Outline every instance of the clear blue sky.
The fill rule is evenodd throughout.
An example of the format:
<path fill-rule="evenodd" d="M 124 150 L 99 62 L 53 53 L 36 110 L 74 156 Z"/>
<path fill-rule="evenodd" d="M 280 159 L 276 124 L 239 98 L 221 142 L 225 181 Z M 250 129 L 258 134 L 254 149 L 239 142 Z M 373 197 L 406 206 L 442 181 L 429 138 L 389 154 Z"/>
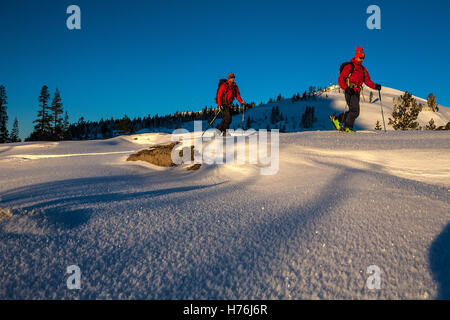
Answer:
<path fill-rule="evenodd" d="M 356 46 L 363 46 L 366 52 L 366 65 L 374 82 L 401 90 L 408 90 L 418 96 L 425 97 L 431 92 L 435 93 L 439 104 L 450 106 L 449 18 L 450 6 L 449 1 L 272 1 L 254 0 L 232 1 L 72 0 L 24 0 L 0 1 L 0 84 L 6 85 L 10 128 L 14 118 L 18 117 L 22 138 L 30 133 L 38 108 L 38 97 L 42 85 L 48 85 L 52 94 L 58 86 L 72 123 L 82 116 L 89 120 L 122 116 L 126 113 L 130 117 L 169 113 L 185 110 L 196 110 L 213 104 L 218 80 L 230 71 L 236 74 L 243 98 L 248 101 L 265 101 L 279 93 L 289 96 L 312 85 L 324 86 L 337 77 L 337 71 L 341 63 L 353 57 Z M 71 31 L 66 28 L 66 8 L 73 3 L 79 5 L 82 12 L 82 31 Z M 368 30 L 366 8 L 372 4 L 381 6 L 382 30 Z"/>

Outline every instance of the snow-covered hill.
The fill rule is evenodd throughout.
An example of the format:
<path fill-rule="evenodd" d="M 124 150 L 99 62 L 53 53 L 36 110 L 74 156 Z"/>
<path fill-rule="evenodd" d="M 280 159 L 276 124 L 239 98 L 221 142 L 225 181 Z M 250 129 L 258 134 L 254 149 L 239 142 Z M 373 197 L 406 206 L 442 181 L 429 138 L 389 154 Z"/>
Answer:
<path fill-rule="evenodd" d="M 311 106 L 315 108 L 315 116 L 317 119 L 313 126 L 312 130 L 328 130 L 332 129 L 328 116 L 334 113 L 338 114 L 344 111 L 346 105 L 344 93 L 335 87 L 331 91 L 317 94 L 315 99 L 307 101 L 297 101 L 293 103 L 291 99 L 287 99 L 258 107 L 247 112 L 246 116 L 256 121 L 251 124 L 256 129 L 266 129 L 268 125 L 272 128 L 275 127 L 281 128 L 285 124 L 287 132 L 303 131 L 300 125 L 301 116 L 305 112 L 306 106 Z M 365 101 L 361 98 L 361 107 L 360 116 L 355 123 L 355 127 L 359 130 L 374 130 L 378 119 L 382 125 L 382 118 L 380 105 L 378 96 L 378 92 L 366 87 L 364 89 Z M 418 122 L 424 129 L 432 117 L 437 126 L 445 126 L 450 120 L 450 107 L 439 106 L 439 112 L 423 111 L 419 114 Z M 388 118 L 391 117 L 394 105 L 393 99 L 398 97 L 404 94 L 404 92 L 394 89 L 383 87 L 382 94 L 382 102 L 387 130 L 393 130 L 392 126 L 388 126 Z M 270 123 L 270 119 L 271 111 L 273 106 L 279 106 L 280 112 L 287 117 L 287 121 L 280 122 L 275 125 Z M 234 116 L 232 125 L 236 128 L 240 128 L 242 124 L 242 116 Z M 415 96 L 417 101 L 426 106 L 426 100 Z M 373 94 L 373 100 L 371 104 L 369 101 L 369 97 L 371 90 Z"/>
<path fill-rule="evenodd" d="M 338 114 L 344 111 L 346 107 L 345 97 L 343 91 L 339 91 L 338 86 L 331 86 L 329 91 L 316 94 L 315 98 L 302 101 L 297 101 L 293 103 L 291 99 L 285 99 L 277 102 L 265 104 L 256 107 L 245 112 L 245 124 L 250 116 L 252 120 L 251 127 L 255 129 L 272 129 L 276 128 L 281 129 L 284 125 L 287 132 L 296 132 L 308 130 L 331 130 L 332 126 L 328 118 L 328 116 L 334 113 Z M 355 124 L 355 129 L 360 130 L 374 130 L 378 120 L 383 125 L 378 92 L 371 89 L 365 86 L 364 90 L 365 102 L 361 96 L 361 106 L 360 115 Z M 429 111 L 425 110 L 420 113 L 418 119 L 419 125 L 424 129 L 430 120 L 434 119 L 436 127 L 443 126 L 450 122 L 450 108 L 438 104 L 438 112 Z M 393 130 L 392 126 L 388 125 L 388 120 L 392 113 L 394 105 L 393 99 L 401 96 L 405 92 L 383 86 L 382 93 L 382 102 L 386 126 L 386 130 Z M 311 129 L 304 129 L 301 125 L 301 118 L 307 106 L 314 107 L 316 120 Z M 276 123 L 271 123 L 271 116 L 272 108 L 278 106 L 280 111 L 283 115 L 284 120 Z M 234 116 L 230 128 L 238 129 L 242 127 L 242 114 Z M 182 127 L 192 132 L 194 128 L 193 121 L 182 125 Z M 417 101 L 426 107 L 427 103 L 426 99 L 421 98 L 414 96 Z M 372 103 L 369 102 L 370 91 L 374 94 Z M 174 129 L 167 129 L 161 128 L 161 131 L 170 132 Z M 207 122 L 203 120 L 203 128 L 207 128 Z M 215 124 L 216 126 L 220 121 L 220 115 Z M 147 132 L 149 131 L 143 130 L 139 132 Z"/>
<path fill-rule="evenodd" d="M 100 141 L 25 143 L 0 146 L 0 209 L 12 208 L 12 217 L 0 219 L 0 299 L 72 298 L 215 299 L 298 299 L 302 298 L 343 299 L 414 299 L 449 298 L 450 228 L 450 135 L 449 131 L 379 132 L 360 132 L 354 135 L 346 135 L 333 131 L 280 134 L 280 166 L 277 174 L 265 176 L 259 174 L 258 166 L 249 164 L 203 165 L 198 171 L 187 171 L 181 168 L 161 168 L 141 162 L 125 162 L 128 155 L 149 146 L 170 142 L 171 136 L 166 134 L 141 134 Z M 81 290 L 68 290 L 66 268 L 76 264 L 81 270 Z M 373 265 L 380 267 L 381 290 L 372 290 L 367 287 L 367 268 Z M 283 108 L 295 110 L 297 106 L 288 103 Z"/>

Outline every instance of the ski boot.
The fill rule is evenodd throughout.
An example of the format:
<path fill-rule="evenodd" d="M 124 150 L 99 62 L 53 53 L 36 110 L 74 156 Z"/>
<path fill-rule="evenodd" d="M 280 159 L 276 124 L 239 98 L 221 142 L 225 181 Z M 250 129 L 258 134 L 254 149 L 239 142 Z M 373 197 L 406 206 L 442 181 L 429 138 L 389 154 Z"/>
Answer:
<path fill-rule="evenodd" d="M 343 128 L 339 131 L 346 133 L 354 133 L 355 131 L 353 129 L 347 128 Z"/>
<path fill-rule="evenodd" d="M 341 131 L 342 129 L 341 123 L 338 120 L 335 115 L 336 115 L 335 112 L 334 114 L 329 116 L 329 118 L 333 124 L 336 130 Z"/>

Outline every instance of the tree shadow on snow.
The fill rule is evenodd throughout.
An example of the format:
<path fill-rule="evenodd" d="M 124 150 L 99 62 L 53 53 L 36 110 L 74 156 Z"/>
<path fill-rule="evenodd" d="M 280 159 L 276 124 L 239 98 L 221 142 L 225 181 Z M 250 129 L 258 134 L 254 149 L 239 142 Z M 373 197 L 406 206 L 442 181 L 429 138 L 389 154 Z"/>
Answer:
<path fill-rule="evenodd" d="M 3 195 L 2 203 L 10 207 L 15 207 L 29 214 L 31 219 L 36 221 L 42 228 L 55 227 L 59 229 L 69 230 L 82 226 L 90 220 L 92 213 L 92 207 L 104 204 L 118 203 L 131 200 L 150 200 L 157 197 L 175 194 L 181 194 L 191 191 L 197 191 L 221 185 L 227 182 L 210 184 L 179 186 L 168 188 L 158 188 L 158 182 L 148 184 L 148 180 L 137 181 L 143 177 L 133 176 L 114 176 L 110 177 L 103 177 L 72 179 L 43 183 L 22 187 L 7 191 Z M 147 190 L 136 192 L 129 192 L 129 183 Z M 111 188 L 109 192 L 105 188 Z M 153 190 L 148 190 L 150 186 Z M 152 207 L 157 207 L 157 203 Z"/>
<path fill-rule="evenodd" d="M 62 204 L 93 204 L 100 202 L 131 200 L 146 197 L 152 197 L 184 192 L 212 187 L 225 183 L 223 182 L 207 185 L 192 185 L 167 188 L 157 189 L 157 185 L 167 185 L 166 181 L 153 181 L 151 175 L 137 176 L 114 176 L 70 179 L 59 181 L 54 181 L 25 186 L 9 190 L 2 193 L 2 203 L 9 206 L 19 206 L 25 209 L 38 209 L 46 206 Z M 146 189 L 149 191 L 133 192 L 128 192 L 130 185 L 132 189 Z M 38 204 L 28 205 L 31 201 Z"/>
<path fill-rule="evenodd" d="M 331 182 L 326 184 L 314 199 L 296 208 L 284 211 L 281 215 L 274 215 L 274 218 L 268 221 L 246 225 L 235 232 L 233 238 L 241 240 L 235 245 L 231 244 L 222 248 L 216 248 L 217 252 L 208 257 L 208 261 L 190 266 L 190 272 L 171 274 L 176 281 L 171 281 L 165 284 L 153 298 L 162 299 L 265 299 L 282 298 L 274 291 L 270 283 L 259 283 L 261 272 L 276 272 L 280 269 L 278 264 L 273 265 L 272 261 L 280 260 L 280 250 L 286 242 L 301 237 L 306 243 L 313 237 L 312 226 L 318 224 L 321 219 L 328 215 L 332 214 L 333 206 L 348 198 L 347 190 L 344 185 L 337 193 L 334 186 L 338 183 L 342 184 L 348 173 L 340 173 L 335 176 Z M 251 287 L 257 283 L 259 293 L 252 292 Z M 258 250 L 254 247 L 258 243 Z"/>
<path fill-rule="evenodd" d="M 0 154 L 3 153 L 5 153 L 14 148 L 10 146 L 7 147 L 3 147 L 5 148 L 0 149 Z"/>
<path fill-rule="evenodd" d="M 430 266 L 433 274 L 434 279 L 438 282 L 439 286 L 439 290 L 437 298 L 438 299 L 450 300 L 450 224 L 448 224 L 443 230 L 433 243 L 430 249 L 429 258 L 430 262 Z"/>
<path fill-rule="evenodd" d="M 69 197 L 47 201 L 41 202 L 39 204 L 22 208 L 28 210 L 43 209 L 50 206 L 54 206 L 65 207 L 78 204 L 83 205 L 94 205 L 104 203 L 108 203 L 117 202 L 140 199 L 150 199 L 155 197 L 168 195 L 177 193 L 181 193 L 200 190 L 216 186 L 224 183 L 225 182 L 209 185 L 200 185 L 170 188 L 130 193 L 123 192 L 107 193 Z"/>
<path fill-rule="evenodd" d="M 91 210 L 85 209 L 81 209 L 66 211 L 62 211 L 56 209 L 45 212 L 45 219 L 49 225 L 54 225 L 60 229 L 64 229 L 68 230 L 73 229 L 79 227 L 88 222 L 91 216 Z"/>
<path fill-rule="evenodd" d="M 338 170 L 336 175 L 315 192 L 313 198 L 294 207 L 266 216 L 262 219 L 239 222 L 226 234 L 209 234 L 212 223 L 216 223 L 214 212 L 204 215 L 193 215 L 189 217 L 191 224 L 182 221 L 177 224 L 162 224 L 157 233 L 148 235 L 129 245 L 92 248 L 92 241 L 81 234 L 76 247 L 67 246 L 74 250 L 93 250 L 89 255 L 77 257 L 77 263 L 87 272 L 107 272 L 109 276 L 99 280 L 92 275 L 91 288 L 79 292 L 82 299 L 133 297 L 139 299 L 249 299 L 286 298 L 264 277 L 267 273 L 279 278 L 282 265 L 286 265 L 290 249 L 289 242 L 300 238 L 303 243 L 309 243 L 314 235 L 314 226 L 320 225 L 321 220 L 332 214 L 337 204 L 347 201 L 350 196 L 352 179 L 359 174 L 375 176 L 388 185 L 391 179 L 400 180 L 402 189 L 410 190 L 417 194 L 429 192 L 423 189 L 424 184 L 380 173 L 375 173 L 316 161 L 320 164 L 330 166 Z M 47 183 L 7 191 L 3 199 L 11 204 L 21 203 L 29 208 L 42 209 L 50 207 L 49 222 L 57 226 L 69 229 L 78 228 L 90 220 L 91 212 L 76 209 L 77 204 L 88 207 L 99 202 L 122 201 L 140 198 L 146 199 L 164 195 L 181 193 L 175 202 L 178 209 L 191 202 L 196 193 L 185 193 L 190 191 L 203 190 L 222 184 L 177 186 L 161 188 L 158 182 L 147 181 L 148 176 L 139 181 L 144 191 L 128 193 L 120 192 L 121 186 L 141 178 L 117 176 L 100 178 L 78 179 Z M 435 242 L 430 252 L 430 261 L 434 274 L 441 285 L 440 297 L 449 299 L 449 225 Z M 40 283 L 23 294 L 14 292 L 18 282 L 13 275 L 5 283 L 8 287 L 4 295 L 10 297 L 39 297 Z M 228 190 L 213 189 L 207 196 L 219 200 L 229 195 Z M 59 243 L 57 248 L 64 247 L 69 238 L 56 234 L 50 240 Z M 89 190 L 99 191 L 97 184 L 112 186 L 113 191 L 101 190 L 103 194 L 89 194 Z M 198 235 L 204 236 L 200 252 L 190 251 L 194 242 L 199 240 Z M 227 185 L 234 191 L 247 188 L 249 181 Z M 46 266 L 37 266 L 52 275 L 62 274 L 59 270 L 55 273 L 54 263 Z M 66 297 L 71 294 L 56 285 L 47 288 L 58 291 L 58 297 Z M 15 248 L 15 239 L 10 239 L 11 249 L 19 251 L 22 247 Z M 252 199 L 257 203 L 274 200 L 270 199 Z M 155 206 L 165 208 L 168 204 L 155 202 Z M 194 232 L 193 225 L 206 228 Z M 227 215 L 227 206 L 219 208 Z M 30 283 L 27 274 L 23 283 Z M 435 187 L 437 195 L 441 188 Z M 76 210 L 70 212 L 72 205 Z M 50 291 L 44 295 L 51 296 Z M 30 199 L 35 203 L 31 206 Z"/>
<path fill-rule="evenodd" d="M 159 291 L 151 298 L 164 299 L 275 299 L 285 298 L 269 283 L 260 281 L 261 273 L 272 273 L 274 277 L 278 277 L 279 263 L 286 263 L 283 257 L 290 257 L 289 253 L 281 250 L 288 241 L 301 238 L 303 243 L 309 243 L 314 236 L 313 231 L 315 225 L 320 225 L 320 221 L 327 216 L 332 215 L 337 205 L 348 200 L 352 191 L 352 180 L 359 175 L 369 174 L 381 182 L 387 185 L 394 180 L 401 184 L 402 190 L 409 190 L 417 194 L 426 194 L 430 191 L 423 190 L 423 183 L 393 176 L 383 173 L 374 172 L 316 161 L 318 164 L 333 167 L 339 170 L 335 177 L 319 190 L 316 197 L 298 206 L 274 215 L 273 219 L 247 225 L 235 232 L 233 237 L 240 240 L 235 244 L 231 243 L 223 248 L 218 248 L 204 263 L 191 265 L 188 272 L 177 271 L 170 276 L 177 281 L 169 281 L 161 286 Z M 448 228 L 445 236 L 440 237 L 438 253 L 441 257 L 437 268 L 441 284 L 446 283 L 441 289 L 441 296 L 448 297 L 449 291 L 449 275 L 448 271 L 449 257 L 447 252 L 446 258 L 442 257 L 443 251 L 450 248 Z M 435 189 L 438 194 L 443 188 L 428 185 L 427 187 Z M 257 285 L 258 291 L 254 291 L 251 285 Z"/>

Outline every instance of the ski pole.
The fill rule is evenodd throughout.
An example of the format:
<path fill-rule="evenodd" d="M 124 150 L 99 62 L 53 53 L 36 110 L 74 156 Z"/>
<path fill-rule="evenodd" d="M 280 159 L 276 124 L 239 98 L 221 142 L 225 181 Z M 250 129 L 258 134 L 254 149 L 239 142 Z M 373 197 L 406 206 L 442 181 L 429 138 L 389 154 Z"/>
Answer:
<path fill-rule="evenodd" d="M 206 130 L 202 133 L 202 138 L 204 134 L 211 126 L 212 126 L 217 117 L 220 113 L 222 110 L 222 106 L 219 106 L 215 113 L 215 115 L 209 124 Z"/>
<path fill-rule="evenodd" d="M 245 105 L 244 103 L 243 108 L 242 123 L 242 128 L 244 131 L 244 121 L 245 109 Z"/>
<path fill-rule="evenodd" d="M 386 132 L 386 128 L 385 123 L 384 114 L 382 105 L 381 96 L 381 90 L 377 90 L 379 91 L 379 97 L 381 110 L 383 123 L 384 129 L 385 133 Z"/>

